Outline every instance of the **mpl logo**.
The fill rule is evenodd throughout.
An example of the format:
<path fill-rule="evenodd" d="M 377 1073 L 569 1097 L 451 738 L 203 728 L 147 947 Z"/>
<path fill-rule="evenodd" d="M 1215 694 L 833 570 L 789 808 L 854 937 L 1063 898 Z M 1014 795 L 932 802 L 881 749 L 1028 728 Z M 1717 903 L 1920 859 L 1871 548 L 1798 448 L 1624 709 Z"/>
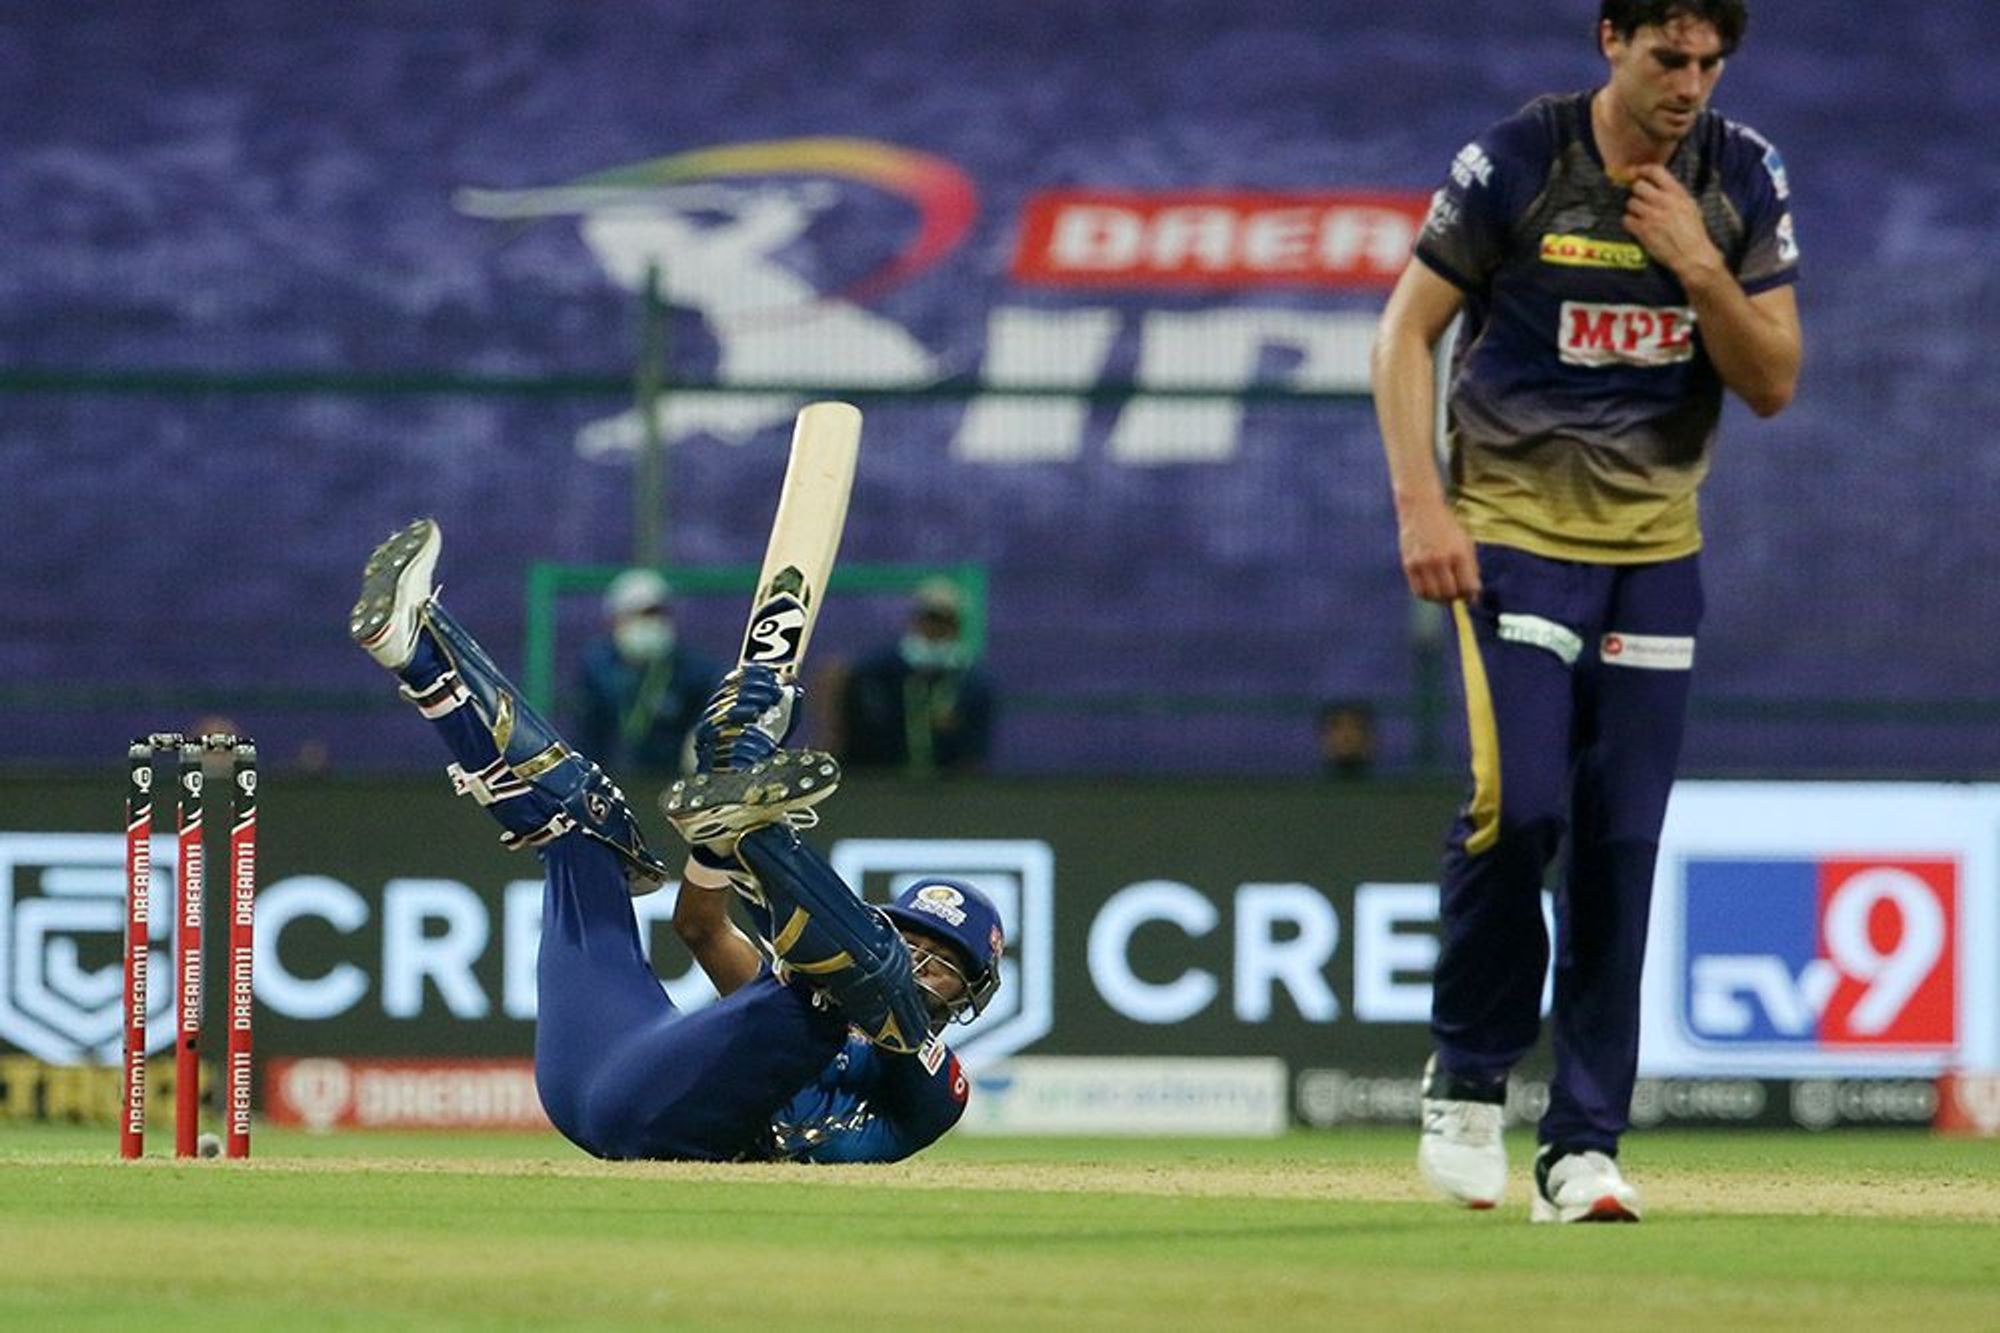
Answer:
<path fill-rule="evenodd" d="M 1564 364 L 1588 367 L 1623 365 L 1654 367 L 1692 360 L 1695 313 L 1690 307 L 1654 307 L 1639 305 L 1564 301 L 1560 308 L 1557 338 L 1559 358 Z"/>
<path fill-rule="evenodd" d="M 948 1028 L 943 1037 L 964 1064 L 975 1069 L 1025 1048 L 1048 1033 L 1053 1024 L 1054 930 L 1053 926 L 1054 854 L 1048 843 L 1030 839 L 847 839 L 836 841 L 827 858 L 834 869 L 868 901 L 885 902 L 922 877 L 941 876 L 968 882 L 988 895 L 997 907 L 1005 934 L 1005 952 L 1000 967 L 1001 984 L 992 1002 L 969 1026 Z"/>
<path fill-rule="evenodd" d="M 1959 865 L 1952 859 L 1691 859 L 1685 866 L 1684 1024 L 1699 1042 L 1730 1046 L 1820 1050 L 1950 1048 L 1958 1043 L 1957 1006 Z"/>
<path fill-rule="evenodd" d="M 64 834 L 0 833 L 0 1040 L 52 1064 L 116 1063 L 122 1046 L 122 936 L 124 925 L 124 836 L 117 834 Z M 173 976 L 164 938 L 171 930 L 174 871 L 174 841 L 168 837 L 152 860 L 153 944 L 149 957 L 148 1050 L 159 1050 L 172 1041 Z"/>

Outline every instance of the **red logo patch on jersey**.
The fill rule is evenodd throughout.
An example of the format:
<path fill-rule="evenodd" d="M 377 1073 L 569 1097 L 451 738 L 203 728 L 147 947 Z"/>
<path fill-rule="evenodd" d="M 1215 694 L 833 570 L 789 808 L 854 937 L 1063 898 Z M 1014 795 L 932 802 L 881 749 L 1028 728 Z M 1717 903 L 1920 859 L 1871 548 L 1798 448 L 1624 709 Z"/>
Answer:
<path fill-rule="evenodd" d="M 1593 367 L 1612 365 L 1660 366 L 1688 361 L 1693 357 L 1694 311 L 1688 307 L 1662 307 L 1565 301 L 1560 308 L 1557 336 L 1560 359 L 1564 364 Z"/>

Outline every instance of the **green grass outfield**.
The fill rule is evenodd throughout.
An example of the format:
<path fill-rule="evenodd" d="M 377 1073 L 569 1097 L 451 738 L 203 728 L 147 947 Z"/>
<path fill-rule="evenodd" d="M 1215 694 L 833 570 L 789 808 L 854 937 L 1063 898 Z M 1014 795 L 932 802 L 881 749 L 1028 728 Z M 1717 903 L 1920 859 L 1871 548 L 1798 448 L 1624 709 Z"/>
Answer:
<path fill-rule="evenodd" d="M 112 1130 L 0 1126 L 0 1328 L 648 1327 L 789 1330 L 1352 1328 L 2000 1329 L 2000 1145 L 1900 1132 L 1635 1134 L 1624 1157 L 1651 1210 L 1642 1226 L 1528 1226 L 1521 1140 L 1508 1205 L 1478 1214 L 1430 1202 L 1412 1177 L 1413 1133 L 1369 1130 L 1299 1134 L 1268 1142 L 963 1139 L 896 1167 L 826 1168 L 594 1163 L 551 1136 L 259 1134 L 254 1162 L 118 1163 Z"/>

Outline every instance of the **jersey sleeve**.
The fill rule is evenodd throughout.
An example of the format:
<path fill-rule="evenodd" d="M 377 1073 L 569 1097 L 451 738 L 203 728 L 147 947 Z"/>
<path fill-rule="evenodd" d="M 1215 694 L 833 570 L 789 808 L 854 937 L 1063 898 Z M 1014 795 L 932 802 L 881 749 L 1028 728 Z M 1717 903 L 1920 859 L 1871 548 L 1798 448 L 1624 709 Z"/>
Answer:
<path fill-rule="evenodd" d="M 1507 121 L 1500 122 L 1461 149 L 1452 160 L 1445 181 L 1434 195 L 1414 248 L 1417 258 L 1463 291 L 1481 291 L 1507 254 L 1511 229 L 1545 179 L 1553 146 L 1544 111 L 1537 103 Z"/>
<path fill-rule="evenodd" d="M 851 1066 L 849 1075 L 867 1087 L 867 1116 L 859 1123 L 816 1144 L 797 1159 L 824 1164 L 864 1162 L 881 1163 L 899 1161 L 929 1146 L 955 1125 L 965 1111 L 970 1085 L 957 1059 L 943 1043 L 933 1038 L 913 1055 L 898 1055 L 871 1048 L 866 1058 Z"/>
<path fill-rule="evenodd" d="M 1798 281 L 1799 250 L 1789 203 L 1790 188 L 1782 156 L 1774 145 L 1751 128 L 1732 123 L 1729 127 L 1723 161 L 1726 188 L 1742 214 L 1745 232 L 1741 253 L 1735 264 L 1736 277 L 1745 292 L 1752 295 Z"/>

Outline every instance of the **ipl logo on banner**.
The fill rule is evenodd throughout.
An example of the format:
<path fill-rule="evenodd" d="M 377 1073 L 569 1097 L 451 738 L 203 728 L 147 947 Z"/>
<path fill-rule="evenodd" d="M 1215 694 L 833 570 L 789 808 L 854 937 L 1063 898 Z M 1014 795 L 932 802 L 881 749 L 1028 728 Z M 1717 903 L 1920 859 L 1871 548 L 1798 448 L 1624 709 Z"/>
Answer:
<path fill-rule="evenodd" d="M 1685 864 L 1684 1025 L 1703 1044 L 1790 1049 L 1950 1049 L 1957 1044 L 1959 865 L 1952 859 L 1881 859 L 1828 857 L 1809 859 L 1690 858 Z"/>

